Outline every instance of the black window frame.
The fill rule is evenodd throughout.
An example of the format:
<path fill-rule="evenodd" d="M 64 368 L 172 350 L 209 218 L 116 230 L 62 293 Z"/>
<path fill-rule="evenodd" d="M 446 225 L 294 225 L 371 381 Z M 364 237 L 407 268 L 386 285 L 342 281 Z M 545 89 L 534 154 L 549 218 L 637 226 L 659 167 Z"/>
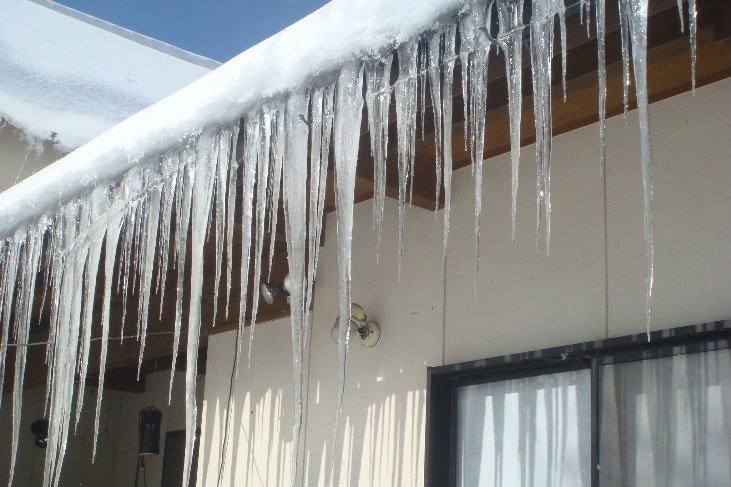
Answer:
<path fill-rule="evenodd" d="M 638 361 L 731 348 L 731 319 L 650 332 L 649 341 L 647 333 L 618 337 L 441 366 L 427 368 L 427 393 L 425 471 L 425 487 L 456 486 L 457 416 L 457 389 L 462 386 L 494 382 L 583 369 L 591 370 L 591 487 L 599 487 L 598 467 L 600 463 L 599 434 L 601 381 L 600 366 Z"/>

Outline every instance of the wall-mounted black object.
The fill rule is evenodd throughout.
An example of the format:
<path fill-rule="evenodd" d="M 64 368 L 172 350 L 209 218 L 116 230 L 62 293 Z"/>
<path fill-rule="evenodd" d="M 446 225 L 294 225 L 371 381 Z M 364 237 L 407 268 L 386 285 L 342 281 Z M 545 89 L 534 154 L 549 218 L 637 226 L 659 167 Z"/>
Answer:
<path fill-rule="evenodd" d="M 31 425 L 31 433 L 36 436 L 35 443 L 37 447 L 45 449 L 47 447 L 48 427 L 48 420 L 46 419 L 35 420 Z"/>
<path fill-rule="evenodd" d="M 159 454 L 160 429 L 162 414 L 159 409 L 152 407 L 144 407 L 139 414 L 139 455 L 146 455 Z"/>

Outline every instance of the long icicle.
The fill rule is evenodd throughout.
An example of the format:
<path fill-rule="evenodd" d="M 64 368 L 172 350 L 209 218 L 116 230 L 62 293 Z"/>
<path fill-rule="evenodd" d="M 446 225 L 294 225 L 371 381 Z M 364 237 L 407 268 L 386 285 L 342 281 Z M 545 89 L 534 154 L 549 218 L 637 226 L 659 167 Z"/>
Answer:
<path fill-rule="evenodd" d="M 647 38 L 648 0 L 622 0 L 622 5 L 627 15 L 631 43 L 637 103 L 639 118 L 641 145 L 641 167 L 643 190 L 643 212 L 645 248 L 646 312 L 646 325 L 648 341 L 650 339 L 651 319 L 651 303 L 654 280 L 654 241 L 652 221 L 653 177 L 647 83 Z"/>
<path fill-rule="evenodd" d="M 309 94 L 306 90 L 291 94 L 287 102 L 285 123 L 287 139 L 283 177 L 283 188 L 287 250 L 289 270 L 290 313 L 293 367 L 293 393 L 294 413 L 292 437 L 291 464 L 292 486 L 296 485 L 298 475 L 300 438 L 303 423 L 305 335 L 306 331 L 305 323 L 306 265 L 305 259 L 307 239 L 307 192 L 306 183 L 308 168 L 307 152 L 309 129 L 305 117 L 308 112 Z"/>
<path fill-rule="evenodd" d="M 442 181 L 442 160 L 443 150 L 442 121 L 441 90 L 440 65 L 441 59 L 441 52 L 442 32 L 436 32 L 428 39 L 428 67 L 427 74 L 430 87 L 434 130 L 435 152 L 435 218 L 439 206 Z"/>
<path fill-rule="evenodd" d="M 338 379 L 336 405 L 328 480 L 328 486 L 332 486 L 334 481 L 338 434 L 341 420 L 344 394 L 351 311 L 351 265 L 354 191 L 363 101 L 362 97 L 363 65 L 354 64 L 343 67 L 337 85 L 337 100 L 334 131 L 335 153 L 337 230 L 338 238 L 338 262 L 340 291 L 339 302 Z M 411 106 L 409 106 L 409 124 L 411 120 Z M 414 103 L 416 91 L 413 85 Z M 414 121 L 416 109 L 414 105 L 413 109 Z"/>
<path fill-rule="evenodd" d="M 84 295 L 84 305 L 81 324 L 80 357 L 76 411 L 74 427 L 76 432 L 83 406 L 91 343 L 93 316 L 98 270 L 103 242 L 106 232 L 106 225 L 102 225 L 104 221 L 103 216 L 108 210 L 108 195 L 104 188 L 96 188 L 91 197 L 91 219 L 92 225 L 88 235 L 89 248 L 83 289 Z"/>
<path fill-rule="evenodd" d="M 36 276 L 38 272 L 42 251 L 44 228 L 43 231 L 29 230 L 25 246 L 25 261 L 23 267 L 23 278 L 21 282 L 21 290 L 23 296 L 16 309 L 16 323 L 17 327 L 16 338 L 16 350 L 13 393 L 11 460 L 8 477 L 8 486 L 12 485 L 16 463 L 22 410 L 22 400 L 27 353 L 28 340 L 34 302 Z"/>
<path fill-rule="evenodd" d="M 377 246 L 376 253 L 377 263 L 379 260 L 382 235 L 383 211 L 386 194 L 386 167 L 388 144 L 388 133 L 389 109 L 391 97 L 390 82 L 390 74 L 394 56 L 390 54 L 384 58 L 371 60 L 366 64 L 366 102 L 368 114 L 368 122 L 371 145 L 371 153 L 374 163 L 373 219 L 374 228 L 377 232 Z"/>
<path fill-rule="evenodd" d="M 413 186 L 413 175 L 412 171 L 415 149 L 417 102 L 417 50 L 418 45 L 415 41 L 402 45 L 398 49 L 399 76 L 395 88 L 395 102 L 396 106 L 399 186 L 399 195 L 398 206 L 399 210 L 398 255 L 398 275 L 399 281 L 403 252 L 406 203 L 406 192 L 409 181 Z"/>
<path fill-rule="evenodd" d="M 480 243 L 480 235 L 482 200 L 483 161 L 485 142 L 485 119 L 487 107 L 487 88 L 488 64 L 490 45 L 487 38 L 487 33 L 483 27 L 486 23 L 486 16 L 485 3 L 480 0 L 472 0 L 469 13 L 462 19 L 460 26 L 461 30 L 462 50 L 468 50 L 468 56 L 462 56 L 463 60 L 468 58 L 468 64 L 462 64 L 462 77 L 468 79 L 469 104 L 468 113 L 470 145 L 470 158 L 472 163 L 474 182 L 474 244 L 475 266 L 473 281 L 474 296 L 476 299 L 479 271 Z"/>
<path fill-rule="evenodd" d="M 194 445 L 196 436 L 197 414 L 196 387 L 198 354 L 201 320 L 201 296 L 203 288 L 203 251 L 207 222 L 211 208 L 214 181 L 216 176 L 215 149 L 224 144 L 216 143 L 221 134 L 215 135 L 203 134 L 197 142 L 197 154 L 191 210 L 191 267 L 190 304 L 187 335 L 186 368 L 185 413 L 186 432 L 183 476 L 182 487 L 189 487 Z"/>
<path fill-rule="evenodd" d="M 175 316 L 172 357 L 169 385 L 168 404 L 171 400 L 182 326 L 183 310 L 184 280 L 186 264 L 187 245 L 194 177 L 195 172 L 194 159 L 191 148 L 186 148 L 180 156 L 176 202 L 176 217 L 175 252 L 177 274 Z"/>
<path fill-rule="evenodd" d="M 596 20 L 597 50 L 598 59 L 599 107 L 598 106 L 599 116 L 600 148 L 600 176 L 603 180 L 606 170 L 606 107 L 607 101 L 606 56 L 605 40 L 606 34 L 606 24 L 605 20 L 606 12 L 606 7 L 605 0 L 596 0 L 596 12 L 595 16 Z"/>
<path fill-rule="evenodd" d="M 97 394 L 95 412 L 94 435 L 92 455 L 92 463 L 95 458 L 97 449 L 99 426 L 101 411 L 108 346 L 110 311 L 114 264 L 116 259 L 118 243 L 122 222 L 122 214 L 119 208 L 109 211 L 106 220 L 105 255 L 104 264 L 104 289 L 102 309 L 102 324 L 101 345 Z"/>
<path fill-rule="evenodd" d="M 152 276 L 155 256 L 157 248 L 157 235 L 161 205 L 162 191 L 161 185 L 152 186 L 148 194 L 148 199 L 145 206 L 145 214 L 142 227 L 144 233 L 141 240 L 140 263 L 138 318 L 138 332 L 140 339 L 140 348 L 138 360 L 137 379 L 139 380 L 146 343 L 147 329 L 152 283 Z M 158 179 L 158 174 L 148 176 Z"/>
<path fill-rule="evenodd" d="M 444 54 L 445 63 L 444 70 L 444 81 L 442 87 L 442 99 L 444 150 L 443 167 L 444 200 L 443 229 L 442 272 L 446 272 L 446 261 L 449 230 L 451 202 L 452 160 L 452 128 L 453 108 L 452 97 L 455 62 L 454 58 L 456 45 L 456 26 L 452 25 L 445 31 Z"/>
<path fill-rule="evenodd" d="M 691 64 L 691 81 L 692 95 L 695 96 L 696 82 L 696 69 L 697 47 L 697 13 L 696 0 L 687 0 L 688 6 L 688 14 L 689 34 L 690 42 Z"/>
<path fill-rule="evenodd" d="M 535 148 L 536 152 L 536 250 L 540 253 L 541 222 L 545 221 L 545 253 L 549 254 L 550 244 L 550 175 L 552 144 L 552 124 L 551 61 L 553 57 L 554 33 L 555 16 L 561 12 L 562 2 L 558 0 L 534 0 L 533 4 L 535 20 L 530 24 L 531 67 L 532 71 L 534 115 L 536 136 Z"/>
<path fill-rule="evenodd" d="M 255 216 L 256 230 L 255 239 L 254 274 L 252 306 L 250 326 L 247 367 L 251 367 L 251 359 L 253 347 L 253 342 L 259 303 L 259 288 L 261 276 L 262 259 L 264 240 L 267 199 L 267 186 L 269 177 L 272 124 L 272 114 L 264 111 L 260 116 L 263 137 L 259 146 L 256 191 L 256 207 Z"/>
<path fill-rule="evenodd" d="M 257 115 L 245 122 L 245 143 L 243 152 L 244 176 L 244 184 L 242 190 L 243 203 L 241 220 L 242 232 L 240 278 L 240 297 L 238 326 L 239 330 L 236 354 L 240 354 L 244 333 L 248 300 L 249 273 L 251 256 L 253 201 L 255 190 L 259 148 L 262 139 L 261 120 Z"/>
<path fill-rule="evenodd" d="M 508 100 L 510 127 L 511 155 L 511 213 L 512 217 L 511 230 L 512 240 L 515 241 L 516 235 L 516 223 L 517 197 L 519 177 L 521 108 L 522 104 L 522 34 L 523 0 L 496 0 L 498 9 L 500 46 L 504 52 L 508 87 Z"/>

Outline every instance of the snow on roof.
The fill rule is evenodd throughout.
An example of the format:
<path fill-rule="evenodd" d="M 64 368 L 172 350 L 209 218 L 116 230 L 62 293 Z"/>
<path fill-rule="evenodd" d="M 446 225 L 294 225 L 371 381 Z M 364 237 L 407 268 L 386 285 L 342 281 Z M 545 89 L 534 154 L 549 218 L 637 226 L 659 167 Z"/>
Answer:
<path fill-rule="evenodd" d="M 0 17 L 0 115 L 32 137 L 49 140 L 54 132 L 61 150 L 69 151 L 83 144 L 126 118 L 174 92 L 205 74 L 219 63 L 182 50 L 47 0 L 4 0 Z"/>
<path fill-rule="evenodd" d="M 281 96 L 305 86 L 310 81 L 332 72 L 347 62 L 383 52 L 438 26 L 439 21 L 457 12 L 465 4 L 463 0 L 335 0 L 298 22 L 237 56 L 183 89 L 130 117 L 48 167 L 0 194 L 0 236 L 9 236 L 22 223 L 39 217 L 75 196 L 88 191 L 95 186 L 119 180 L 124 173 L 150 156 L 179 145 L 188 136 L 198 133 L 203 129 L 231 123 L 268 99 Z"/>

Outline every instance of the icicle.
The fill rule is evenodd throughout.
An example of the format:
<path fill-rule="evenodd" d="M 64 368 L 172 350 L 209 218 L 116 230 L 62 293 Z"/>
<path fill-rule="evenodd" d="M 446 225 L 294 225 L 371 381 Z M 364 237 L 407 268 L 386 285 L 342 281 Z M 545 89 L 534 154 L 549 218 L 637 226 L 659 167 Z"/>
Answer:
<path fill-rule="evenodd" d="M 17 240 L 11 240 L 8 245 L 7 250 L 7 256 L 5 260 L 5 270 L 3 276 L 2 289 L 3 299 L 2 320 L 1 324 L 2 328 L 2 332 L 0 336 L 0 392 L 3 390 L 7 352 L 9 337 L 9 332 L 11 325 L 11 317 L 12 305 L 15 294 L 16 282 L 16 277 L 18 269 L 22 243 Z"/>
<path fill-rule="evenodd" d="M 253 293 L 248 352 L 248 367 L 250 367 L 254 335 L 259 303 L 259 288 L 261 276 L 261 264 L 263 249 L 267 200 L 267 185 L 269 176 L 272 123 L 271 113 L 264 112 L 260 117 L 263 134 L 263 140 L 259 143 L 259 147 L 256 189 L 256 244 L 255 249 Z"/>
<path fill-rule="evenodd" d="M 334 84 L 314 90 L 311 99 L 311 111 L 312 115 L 310 132 L 311 134 L 310 177 L 309 228 L 306 298 L 305 307 L 305 327 L 310 321 L 310 310 L 314 289 L 314 285 L 317 268 L 323 221 L 329 153 L 329 148 L 332 132 L 334 112 Z"/>
<path fill-rule="evenodd" d="M 39 267 L 45 229 L 42 224 L 43 231 L 29 230 L 25 246 L 25 257 L 22 270 L 21 290 L 22 296 L 16 307 L 16 349 L 13 392 L 12 401 L 13 407 L 12 412 L 11 457 L 8 479 L 8 486 L 12 486 L 17 455 L 22 408 L 22 401 L 30 325 L 34 303 L 36 277 Z M 5 353 L 5 349 L 0 352 Z"/>
<path fill-rule="evenodd" d="M 428 61 L 430 54 L 427 52 L 429 48 L 428 42 L 417 42 L 417 47 L 418 54 L 417 60 L 417 80 L 419 100 L 418 104 L 419 108 L 421 125 L 421 140 L 423 141 L 425 137 L 426 89 L 426 77 Z M 421 44 L 421 49 L 418 48 L 418 44 Z M 410 192 L 413 193 L 413 185 Z"/>
<path fill-rule="evenodd" d="M 618 0 L 618 14 L 620 27 L 621 47 L 623 75 L 622 77 L 623 95 L 623 111 L 626 129 L 628 122 L 629 98 L 629 88 L 631 79 L 630 70 L 630 56 L 629 52 L 630 46 L 628 21 L 627 14 L 623 6 L 623 0 Z"/>
<path fill-rule="evenodd" d="M 562 72 L 562 79 L 563 101 L 565 103 L 567 99 L 567 86 L 566 82 L 567 62 L 567 44 L 566 21 L 565 15 L 566 11 L 565 5 L 563 1 L 560 1 L 558 6 L 559 24 L 560 32 Z"/>
<path fill-rule="evenodd" d="M 203 285 L 203 251 L 207 223 L 211 208 L 213 187 L 216 171 L 215 157 L 216 139 L 213 135 L 203 134 L 197 144 L 197 156 L 193 187 L 191 211 L 191 279 L 190 304 L 188 324 L 186 360 L 186 388 L 185 393 L 186 413 L 186 438 L 182 487 L 189 485 L 196 433 L 197 416 L 196 387 L 198 354 L 201 320 L 201 297 Z"/>
<path fill-rule="evenodd" d="M 580 17 L 581 23 L 585 24 L 587 37 L 590 37 L 591 11 L 591 0 L 580 0 L 580 6 L 579 4 L 580 13 Z"/>
<path fill-rule="evenodd" d="M 51 324 L 55 329 L 55 340 L 53 344 L 52 361 L 49 365 L 49 374 L 52 369 L 49 398 L 49 425 L 44 474 L 44 487 L 58 487 L 66 448 L 72 411 L 74 383 L 78 351 L 82 294 L 79 290 L 83 288 L 83 272 L 88 253 L 88 246 L 75 241 L 78 235 L 87 232 L 89 223 L 88 208 L 75 202 L 63 208 L 62 227 L 63 236 L 59 243 L 63 254 L 53 265 L 61 265 L 63 269 L 62 275 L 57 275 L 59 280 L 57 313 Z"/>
<path fill-rule="evenodd" d="M 451 200 L 452 162 L 452 127 L 453 109 L 452 96 L 455 62 L 454 58 L 455 50 L 456 26 L 452 25 L 445 31 L 444 56 L 445 61 L 444 70 L 444 81 L 442 89 L 442 97 L 444 152 L 443 168 L 444 174 L 443 178 L 444 184 L 444 196 L 445 202 L 443 219 L 443 241 L 442 264 L 442 271 L 445 272 L 446 268 L 446 260 L 450 218 Z"/>
<path fill-rule="evenodd" d="M 599 102 L 599 120 L 600 142 L 600 177 L 604 179 L 606 168 L 606 99 L 607 95 L 606 78 L 606 64 L 605 41 L 606 32 L 605 25 L 605 19 L 606 9 L 605 0 L 596 0 L 596 21 L 598 64 Z"/>
<path fill-rule="evenodd" d="M 240 353 L 244 332 L 248 299 L 248 285 L 251 251 L 252 231 L 253 199 L 255 188 L 259 149 L 262 134 L 259 116 L 252 119 L 245 122 L 244 170 L 244 185 L 242 189 L 243 207 L 241 220 L 242 230 L 242 251 L 240 274 L 240 282 L 239 333 L 236 354 Z M 251 337 L 248 343 L 252 344 Z"/>
<path fill-rule="evenodd" d="M 273 136 L 272 155 L 273 159 L 272 174 L 270 181 L 269 202 L 270 200 L 270 237 L 269 254 L 268 279 L 271 278 L 272 265 L 275 248 L 279 207 L 280 193 L 282 182 L 283 160 L 285 152 L 285 126 L 284 113 L 283 109 L 278 109 L 276 113 L 276 126 Z"/>
<path fill-rule="evenodd" d="M 114 264 L 116 259 L 119 236 L 121 230 L 122 220 L 122 215 L 118 208 L 107 214 L 106 223 L 105 255 L 104 266 L 104 274 L 105 278 L 102 311 L 102 323 L 101 345 L 97 397 L 96 402 L 92 462 L 95 458 L 98 439 L 99 423 L 100 419 L 108 345 L 111 294 L 113 277 Z"/>
<path fill-rule="evenodd" d="M 238 160 L 232 155 L 238 136 L 238 128 L 235 127 L 231 140 L 227 149 L 229 153 L 228 196 L 226 214 L 226 266 L 227 264 L 226 283 L 225 316 L 228 321 L 233 269 L 233 246 L 235 219 L 238 175 Z"/>
<path fill-rule="evenodd" d="M 545 250 L 548 255 L 550 242 L 550 174 L 552 143 L 552 107 L 551 84 L 551 61 L 553 57 L 554 33 L 554 17 L 562 12 L 562 0 L 534 0 L 533 6 L 535 20 L 530 23 L 531 66 L 532 72 L 534 112 L 536 139 L 535 143 L 537 176 L 536 181 L 536 251 L 540 252 L 541 223 L 545 218 Z"/>
<path fill-rule="evenodd" d="M 691 76 L 692 96 L 695 96 L 696 80 L 697 37 L 697 15 L 696 0 L 687 0 L 688 4 L 688 17 L 691 59 Z"/>
<path fill-rule="evenodd" d="M 683 4 L 683 0 L 677 0 L 677 7 L 680 26 L 680 32 L 683 33 L 685 32 L 684 21 Z"/>
<path fill-rule="evenodd" d="M 651 304 L 654 276 L 654 241 L 652 223 L 653 177 L 648 104 L 647 77 L 646 73 L 648 0 L 622 0 L 622 4 L 626 12 L 631 40 L 633 63 L 639 119 L 641 143 L 641 167 L 643 187 L 643 209 L 646 267 L 646 320 L 648 341 L 650 338 L 651 316 Z"/>
<path fill-rule="evenodd" d="M 354 190 L 363 100 L 361 94 L 362 90 L 363 68 L 357 65 L 349 65 L 342 68 L 337 86 L 337 107 L 335 117 L 334 140 L 336 180 L 336 199 L 340 295 L 339 300 L 338 381 L 336 407 L 328 481 L 328 485 L 333 486 L 338 433 L 341 418 L 344 390 L 351 310 L 351 263 Z M 398 112 L 407 112 L 401 114 L 399 122 L 403 121 L 413 127 L 412 122 L 415 118 L 415 102 L 412 116 L 411 100 L 415 101 L 416 87 L 403 77 L 398 82 L 396 99 Z M 414 67 L 416 45 L 399 51 L 399 62 L 408 65 L 401 72 L 402 76 Z M 411 133 L 405 134 L 399 132 L 399 153 L 407 140 L 400 140 L 411 137 Z M 413 158 L 413 137 L 410 141 L 412 147 L 407 155 Z M 406 51 L 413 50 L 413 55 Z"/>
<path fill-rule="evenodd" d="M 293 361 L 293 394 L 294 410 L 291 467 L 292 485 L 295 485 L 298 474 L 298 459 L 300 435 L 303 421 L 304 379 L 305 306 L 306 281 L 305 258 L 307 235 L 307 192 L 305 183 L 307 179 L 307 152 L 309 128 L 306 122 L 300 116 L 308 113 L 309 95 L 306 91 L 292 93 L 287 101 L 285 127 L 287 143 L 283 168 L 283 186 L 286 238 L 289 267 L 290 305 L 290 313 Z"/>
<path fill-rule="evenodd" d="M 520 133 L 522 94 L 522 30 L 523 4 L 522 0 L 496 0 L 497 4 L 500 30 L 499 41 L 505 56 L 507 80 L 508 84 L 508 102 L 510 117 L 511 161 L 511 191 L 512 238 L 514 242 L 516 235 L 516 219 L 520 150 Z"/>
<path fill-rule="evenodd" d="M 91 226 L 88 237 L 89 247 L 83 290 L 84 296 L 84 305 L 81 324 L 81 341 L 79 374 L 75 422 L 74 427 L 76 432 L 84 402 L 84 397 L 91 342 L 94 303 L 96 294 L 97 277 L 103 241 L 106 231 L 103 216 L 108 209 L 108 193 L 107 188 L 102 187 L 94 189 L 89 202 L 91 206 Z"/>
<path fill-rule="evenodd" d="M 417 104 L 417 80 L 416 76 L 417 64 L 417 43 L 407 43 L 398 48 L 399 72 L 399 77 L 396 82 L 395 91 L 396 114 L 397 120 L 399 189 L 399 228 L 398 275 L 400 280 L 401 259 L 403 254 L 406 192 L 408 182 L 413 186 L 413 167 L 415 152 L 416 120 Z"/>
<path fill-rule="evenodd" d="M 174 331 L 168 401 L 170 403 L 172 390 L 176 368 L 182 322 L 184 285 L 184 280 L 186 265 L 187 242 L 193 191 L 193 183 L 195 176 L 194 153 L 192 149 L 186 148 L 180 156 L 177 180 L 176 200 L 175 253 L 177 275 L 176 286 L 176 298 Z"/>
<path fill-rule="evenodd" d="M 143 233 L 140 250 L 140 279 L 138 309 L 138 333 L 140 340 L 140 347 L 137 372 L 137 377 L 139 381 L 146 342 L 150 297 L 152 285 L 152 277 L 158 230 L 161 204 L 161 186 L 155 185 L 148 193 L 148 199 L 144 208 L 143 224 L 141 226 Z M 157 178 L 158 174 L 146 176 L 152 178 Z"/>
<path fill-rule="evenodd" d="M 126 320 L 130 275 L 130 270 L 132 267 L 132 259 L 133 241 L 135 237 L 136 216 L 137 210 L 136 206 L 132 206 L 127 209 L 127 213 L 125 221 L 125 230 L 122 237 L 122 253 L 119 268 L 120 278 L 118 278 L 118 289 L 121 283 L 122 291 L 123 308 L 120 335 L 124 337 L 124 328 Z M 129 194 L 138 194 L 132 189 Z M 131 182 L 137 178 L 130 178 Z"/>
<path fill-rule="evenodd" d="M 429 48 L 428 71 L 427 71 L 430 88 L 434 126 L 435 148 L 435 178 L 436 182 L 435 193 L 435 219 L 439 204 L 441 187 L 443 142 L 442 135 L 441 83 L 440 74 L 440 63 L 441 59 L 440 54 L 442 34 L 440 31 L 431 36 L 428 42 Z"/>
<path fill-rule="evenodd" d="M 216 250 L 215 263 L 215 275 L 212 325 L 215 326 L 217 316 L 219 291 L 222 271 L 225 236 L 225 226 L 227 221 L 226 214 L 227 208 L 226 189 L 228 181 L 229 166 L 228 147 L 224 147 L 227 142 L 219 138 L 220 144 L 217 161 L 217 173 L 215 183 L 215 246 Z"/>
<path fill-rule="evenodd" d="M 177 179 L 179 159 L 177 151 L 173 155 L 169 154 L 164 155 L 161 161 L 163 174 L 165 175 L 165 182 L 163 188 L 161 207 L 161 217 L 159 233 L 159 253 L 158 270 L 157 291 L 160 295 L 159 319 L 162 319 L 164 301 L 167 277 L 167 271 L 170 249 L 170 231 L 173 205 L 175 201 L 176 195 Z"/>
<path fill-rule="evenodd" d="M 464 147 L 466 153 L 469 149 L 469 142 L 470 138 L 468 134 L 470 125 L 469 124 L 469 59 L 471 50 L 475 50 L 472 44 L 472 37 L 467 35 L 465 31 L 465 21 L 470 17 L 464 17 L 460 19 L 460 27 L 459 31 L 461 35 L 460 42 L 459 56 L 460 62 L 462 83 L 461 83 L 463 103 L 463 114 L 464 120 L 463 125 Z M 474 175 L 474 165 L 471 166 L 473 177 Z"/>
<path fill-rule="evenodd" d="M 485 29 L 486 21 L 486 13 L 484 1 L 473 0 L 470 5 L 470 11 L 463 19 L 461 25 L 461 50 L 469 55 L 462 57 L 468 60 L 462 65 L 463 77 L 468 79 L 468 90 L 469 94 L 468 113 L 470 148 L 470 158 L 472 163 L 474 178 L 475 203 L 474 214 L 474 241 L 475 257 L 474 290 L 476 294 L 479 266 L 480 227 L 482 202 L 482 175 L 485 140 L 485 115 L 487 107 L 487 84 L 489 51 L 490 47 Z"/>
<path fill-rule="evenodd" d="M 374 228 L 377 232 L 377 261 L 379 260 L 381 240 L 382 236 L 383 210 L 385 202 L 386 180 L 386 167 L 388 144 L 389 107 L 391 98 L 391 94 L 389 82 L 393 56 L 389 55 L 384 58 L 368 61 L 366 68 L 366 100 L 368 115 L 368 122 L 371 145 L 371 153 L 374 163 L 374 181 L 373 216 Z"/>

